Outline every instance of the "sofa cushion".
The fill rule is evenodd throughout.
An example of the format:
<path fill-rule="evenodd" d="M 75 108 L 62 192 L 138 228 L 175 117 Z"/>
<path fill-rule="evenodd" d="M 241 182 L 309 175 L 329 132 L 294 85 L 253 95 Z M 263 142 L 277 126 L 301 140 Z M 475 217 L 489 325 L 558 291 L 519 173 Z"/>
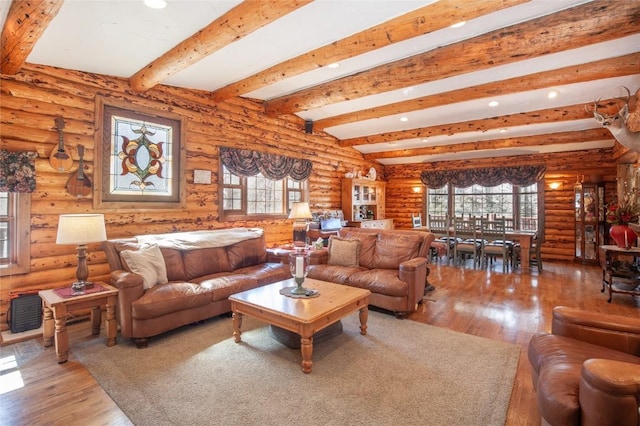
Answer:
<path fill-rule="evenodd" d="M 236 293 L 255 288 L 259 286 L 257 279 L 251 275 L 247 274 L 239 274 L 234 272 L 232 275 L 226 274 L 220 274 L 212 276 L 203 277 L 199 282 L 200 286 L 210 291 L 212 296 L 212 301 L 214 302 L 226 299 L 231 295 Z"/>
<path fill-rule="evenodd" d="M 356 287 L 367 289 L 374 293 L 397 297 L 406 297 L 409 292 L 409 284 L 399 279 L 397 270 L 385 269 L 373 269 L 371 270 L 363 270 L 355 272 L 349 275 L 346 284 Z"/>
<path fill-rule="evenodd" d="M 184 267 L 182 256 L 180 250 L 170 248 L 160 247 L 160 250 L 164 259 L 167 273 L 167 277 L 168 281 L 188 281 L 187 276 L 185 272 Z"/>
<path fill-rule="evenodd" d="M 580 406 L 578 396 L 582 365 L 587 359 L 599 358 L 640 364 L 640 358 L 630 354 L 567 337 L 544 333 L 538 333 L 532 337 L 529 345 L 528 356 L 538 382 L 534 384 L 541 414 L 549 424 L 580 424 Z"/>
<path fill-rule="evenodd" d="M 182 256 L 183 256 L 184 268 L 186 276 L 186 280 L 191 281 L 195 278 L 218 273 L 233 271 L 229 265 L 227 254 L 225 247 L 216 247 L 214 248 L 207 248 L 188 250 L 183 251 Z"/>
<path fill-rule="evenodd" d="M 239 242 L 227 247 L 228 262 L 231 269 L 235 271 L 237 269 L 249 266 L 258 265 L 267 261 L 267 254 L 264 234 L 259 237 Z"/>
<path fill-rule="evenodd" d="M 162 253 L 157 245 L 151 245 L 136 251 L 130 250 L 125 250 L 121 252 L 121 256 L 126 264 L 126 269 L 142 276 L 145 289 L 149 289 L 157 284 L 167 283 L 168 282 L 165 262 Z"/>
<path fill-rule="evenodd" d="M 309 278 L 341 284 L 346 284 L 350 276 L 355 273 L 366 269 L 362 267 L 353 267 L 337 266 L 325 264 L 319 264 L 317 265 L 310 265 L 308 271 L 307 277 Z"/>
<path fill-rule="evenodd" d="M 375 252 L 372 267 L 371 269 L 381 268 L 382 269 L 398 269 L 401 263 L 414 258 L 418 256 L 421 244 L 424 240 L 423 236 L 416 232 L 407 234 L 380 233 L 375 247 Z"/>
<path fill-rule="evenodd" d="M 372 229 L 365 229 L 370 232 L 361 232 L 362 228 L 348 228 L 344 227 L 339 232 L 339 237 L 346 239 L 356 239 L 361 241 L 361 245 L 359 255 L 359 265 L 369 269 L 373 267 L 373 265 L 375 250 L 378 234 Z"/>
<path fill-rule="evenodd" d="M 159 284 L 146 291 L 143 296 L 131 303 L 132 311 L 132 318 L 137 320 L 155 318 L 175 312 L 186 310 L 192 308 L 209 304 L 212 298 L 211 290 L 194 283 L 179 282 L 175 283 Z"/>
<path fill-rule="evenodd" d="M 359 256 L 360 248 L 362 244 L 360 240 L 354 239 L 343 239 L 332 235 L 329 240 L 328 251 L 328 259 L 327 263 L 330 265 L 352 267 L 359 266 Z"/>

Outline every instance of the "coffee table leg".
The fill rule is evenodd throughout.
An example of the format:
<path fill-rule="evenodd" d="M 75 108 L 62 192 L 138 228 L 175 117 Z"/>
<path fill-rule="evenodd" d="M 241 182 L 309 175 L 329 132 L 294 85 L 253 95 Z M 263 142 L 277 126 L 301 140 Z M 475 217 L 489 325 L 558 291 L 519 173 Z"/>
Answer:
<path fill-rule="evenodd" d="M 368 308 L 368 306 L 365 306 L 359 310 L 360 328 L 361 335 L 366 335 L 367 333 Z"/>
<path fill-rule="evenodd" d="M 232 315 L 233 328 L 234 328 L 233 336 L 235 340 L 236 344 L 237 343 L 241 342 L 241 338 L 242 314 L 237 312 L 233 312 Z"/>
<path fill-rule="evenodd" d="M 301 338 L 302 370 L 305 373 L 311 373 L 312 367 L 312 363 L 313 341 L 313 337 L 305 338 Z"/>

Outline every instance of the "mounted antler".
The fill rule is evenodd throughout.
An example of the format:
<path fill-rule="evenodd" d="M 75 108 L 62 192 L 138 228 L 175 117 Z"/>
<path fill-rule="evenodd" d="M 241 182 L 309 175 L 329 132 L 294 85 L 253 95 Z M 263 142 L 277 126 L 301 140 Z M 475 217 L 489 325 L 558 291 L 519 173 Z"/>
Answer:
<path fill-rule="evenodd" d="M 617 113 L 612 115 L 606 115 L 598 112 L 598 101 L 594 103 L 594 107 L 593 114 L 597 122 L 599 122 L 603 127 L 607 128 L 619 143 L 626 147 L 640 152 L 640 133 L 635 133 L 629 130 L 626 124 L 629 114 L 629 106 L 630 92 L 628 88 L 624 87 L 627 92 L 627 97 L 623 101 L 624 103 Z M 586 107 L 587 112 L 591 113 Z"/>

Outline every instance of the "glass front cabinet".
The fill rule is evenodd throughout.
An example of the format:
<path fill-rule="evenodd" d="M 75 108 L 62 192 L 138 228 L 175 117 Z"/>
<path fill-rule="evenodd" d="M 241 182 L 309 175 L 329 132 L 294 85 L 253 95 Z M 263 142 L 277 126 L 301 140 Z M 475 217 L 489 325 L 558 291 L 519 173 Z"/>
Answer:
<path fill-rule="evenodd" d="M 575 254 L 576 260 L 586 263 L 597 263 L 599 254 L 599 246 L 605 243 L 605 219 L 604 186 L 601 184 L 588 184 L 584 183 L 575 185 L 574 197 L 575 209 Z"/>

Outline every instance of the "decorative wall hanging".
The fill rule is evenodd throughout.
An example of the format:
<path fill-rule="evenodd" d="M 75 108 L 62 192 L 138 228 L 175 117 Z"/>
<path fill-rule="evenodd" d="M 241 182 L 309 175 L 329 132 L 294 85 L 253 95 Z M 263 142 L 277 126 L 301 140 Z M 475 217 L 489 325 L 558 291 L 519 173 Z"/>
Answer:
<path fill-rule="evenodd" d="M 30 193 L 34 192 L 36 185 L 35 160 L 39 155 L 35 152 L 12 152 L 4 150 L 0 150 L 0 192 L 25 193 Z"/>
<path fill-rule="evenodd" d="M 131 110 L 129 105 L 108 103 L 98 98 L 97 110 L 100 121 L 97 125 L 99 129 L 96 145 L 96 165 L 94 199 L 94 208 L 180 208 L 184 206 L 185 197 L 184 188 L 184 179 L 185 154 L 181 145 L 183 138 L 184 124 L 181 116 L 144 110 Z"/>
<path fill-rule="evenodd" d="M 85 172 L 84 167 L 84 145 L 78 145 L 77 150 L 79 158 L 79 163 L 78 168 L 69 178 L 66 186 L 67 190 L 70 194 L 79 198 L 83 198 L 89 196 L 92 191 L 92 186 L 90 178 Z"/>
<path fill-rule="evenodd" d="M 69 148 L 64 146 L 64 141 L 63 130 L 65 126 L 64 118 L 60 117 L 55 118 L 56 128 L 58 132 L 58 145 L 52 149 L 49 160 L 52 167 L 59 172 L 68 172 L 73 166 L 74 162 Z"/>
<path fill-rule="evenodd" d="M 220 147 L 220 157 L 222 162 L 234 175 L 247 177 L 254 176 L 261 173 L 270 180 L 281 180 L 288 176 L 293 180 L 300 181 L 307 179 L 311 173 L 312 169 L 312 163 L 310 160 L 294 158 L 276 154 L 263 153 L 251 150 L 245 150 L 226 147 Z"/>
<path fill-rule="evenodd" d="M 542 178 L 545 170 L 545 166 L 519 166 L 515 167 L 503 167 L 459 170 L 423 171 L 421 174 L 421 181 L 427 186 L 432 189 L 439 188 L 449 183 L 457 187 L 467 187 L 477 184 L 482 186 L 491 187 L 499 185 L 503 183 L 509 183 L 513 185 L 528 186 L 534 184 Z"/>

